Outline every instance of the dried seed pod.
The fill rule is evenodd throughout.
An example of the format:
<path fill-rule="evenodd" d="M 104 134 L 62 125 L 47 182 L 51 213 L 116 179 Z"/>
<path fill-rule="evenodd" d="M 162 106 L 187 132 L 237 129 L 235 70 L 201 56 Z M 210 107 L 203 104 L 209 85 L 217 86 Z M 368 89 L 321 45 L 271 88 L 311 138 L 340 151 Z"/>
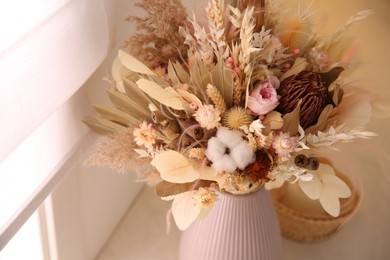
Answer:
<path fill-rule="evenodd" d="M 300 100 L 302 100 L 300 111 L 300 125 L 305 129 L 317 123 L 318 118 L 325 107 L 330 103 L 328 87 L 339 75 L 343 69 L 338 67 L 324 74 L 307 71 L 303 71 L 296 75 L 291 76 L 282 81 L 278 90 L 278 95 L 281 95 L 279 100 L 280 104 L 275 110 L 283 114 L 286 114 L 294 111 Z"/>
<path fill-rule="evenodd" d="M 319 164 L 320 164 L 318 159 L 314 157 L 309 157 L 308 160 L 308 164 L 307 168 L 313 170 L 317 170 L 319 168 Z"/>
<path fill-rule="evenodd" d="M 304 154 L 300 154 L 296 156 L 294 160 L 295 165 L 298 165 L 296 166 L 301 167 L 306 168 L 306 167 L 308 164 L 308 159 Z"/>

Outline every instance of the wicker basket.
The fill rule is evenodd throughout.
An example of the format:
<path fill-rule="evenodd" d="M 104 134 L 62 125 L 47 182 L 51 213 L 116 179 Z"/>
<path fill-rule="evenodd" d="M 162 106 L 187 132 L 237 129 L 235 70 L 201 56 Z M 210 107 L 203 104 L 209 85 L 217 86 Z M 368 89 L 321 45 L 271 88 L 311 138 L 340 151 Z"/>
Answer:
<path fill-rule="evenodd" d="M 298 211 L 288 207 L 283 203 L 287 188 L 285 185 L 278 189 L 272 190 L 272 195 L 274 203 L 279 219 L 282 235 L 287 238 L 302 242 L 313 242 L 325 239 L 339 230 L 342 225 L 356 212 L 361 200 L 361 193 L 351 181 L 346 176 L 338 174 L 339 177 L 348 185 L 352 192 L 352 194 L 350 198 L 340 200 L 341 205 L 340 214 L 338 217 L 333 217 L 325 212 L 322 214 L 314 214 Z"/>

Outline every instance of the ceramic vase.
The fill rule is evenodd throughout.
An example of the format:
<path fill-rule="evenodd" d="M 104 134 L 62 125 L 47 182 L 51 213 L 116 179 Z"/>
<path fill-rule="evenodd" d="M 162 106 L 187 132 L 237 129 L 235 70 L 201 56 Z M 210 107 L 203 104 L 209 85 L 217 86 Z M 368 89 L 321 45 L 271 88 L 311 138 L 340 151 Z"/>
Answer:
<path fill-rule="evenodd" d="M 271 197 L 268 191 L 263 188 L 258 191 L 244 195 L 234 195 L 227 193 L 219 193 L 218 200 L 205 218 L 196 220 L 193 224 L 182 233 L 180 245 L 180 260 L 281 260 L 281 237 L 278 219 Z"/>

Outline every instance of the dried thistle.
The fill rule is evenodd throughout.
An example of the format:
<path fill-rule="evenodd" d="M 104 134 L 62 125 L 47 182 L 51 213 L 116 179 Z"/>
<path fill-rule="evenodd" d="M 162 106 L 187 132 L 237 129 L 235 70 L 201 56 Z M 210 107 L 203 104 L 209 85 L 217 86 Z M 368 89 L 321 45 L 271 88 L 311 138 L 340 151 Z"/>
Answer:
<path fill-rule="evenodd" d="M 162 64 L 167 64 L 169 60 L 174 61 L 181 61 L 187 58 L 187 47 L 184 43 L 185 38 L 179 33 L 179 27 L 192 27 L 188 21 L 187 14 L 180 0 L 141 0 L 135 4 L 146 11 L 147 15 L 143 18 L 135 16 L 129 16 L 125 21 L 135 22 L 138 33 L 130 38 L 125 42 L 125 46 L 130 53 L 150 66 Z"/>
<path fill-rule="evenodd" d="M 225 115 L 223 119 L 223 124 L 231 129 L 238 130 L 241 126 L 248 125 L 253 121 L 253 119 L 251 115 L 247 113 L 247 112 L 244 108 L 240 107 L 232 107 Z"/>
<path fill-rule="evenodd" d="M 210 84 L 208 84 L 207 87 L 207 94 L 210 98 L 214 104 L 217 109 L 219 109 L 222 115 L 226 112 L 226 103 L 223 97 L 218 89 L 214 86 Z"/>
<path fill-rule="evenodd" d="M 111 135 L 106 136 L 103 140 L 96 145 L 96 150 L 92 153 L 90 157 L 86 163 L 87 165 L 104 167 L 107 166 L 116 171 L 120 173 L 123 173 L 130 169 L 137 169 L 145 165 L 150 161 L 146 158 L 138 158 L 140 155 L 133 150 L 137 147 L 137 145 L 134 140 L 132 128 L 126 128 L 125 130 Z"/>

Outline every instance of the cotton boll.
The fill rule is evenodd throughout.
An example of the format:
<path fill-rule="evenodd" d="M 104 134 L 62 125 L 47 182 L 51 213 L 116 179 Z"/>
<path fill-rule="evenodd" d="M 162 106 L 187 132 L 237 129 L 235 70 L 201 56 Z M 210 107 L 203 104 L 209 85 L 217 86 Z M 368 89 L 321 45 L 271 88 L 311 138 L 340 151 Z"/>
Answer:
<path fill-rule="evenodd" d="M 206 157 L 211 161 L 216 161 L 220 159 L 225 153 L 226 146 L 217 138 L 215 137 L 213 137 L 209 139 L 208 144 L 208 148 L 205 153 Z"/>
<path fill-rule="evenodd" d="M 226 154 L 225 153 L 222 157 L 217 160 L 213 161 L 212 167 L 219 172 L 224 172 L 222 171 L 229 172 L 233 172 L 236 170 L 237 166 L 233 159 L 230 155 Z"/>
<path fill-rule="evenodd" d="M 220 128 L 217 133 L 217 138 L 228 147 L 231 148 L 233 148 L 239 144 L 242 140 L 241 133 L 238 131 L 230 130 L 227 128 Z"/>
<path fill-rule="evenodd" d="M 255 155 L 253 150 L 249 143 L 243 140 L 232 150 L 231 149 L 230 155 L 239 169 L 243 170 L 247 166 L 255 161 Z"/>

